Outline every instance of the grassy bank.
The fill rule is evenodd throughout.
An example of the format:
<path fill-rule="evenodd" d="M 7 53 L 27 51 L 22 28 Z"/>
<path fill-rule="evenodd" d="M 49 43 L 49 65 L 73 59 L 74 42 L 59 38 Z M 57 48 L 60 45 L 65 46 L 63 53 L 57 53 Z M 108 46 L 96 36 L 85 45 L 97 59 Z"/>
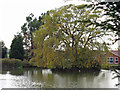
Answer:
<path fill-rule="evenodd" d="M 101 69 L 108 69 L 106 70 L 113 69 L 119 69 L 120 71 L 120 65 L 118 64 L 102 64 L 101 67 Z"/>

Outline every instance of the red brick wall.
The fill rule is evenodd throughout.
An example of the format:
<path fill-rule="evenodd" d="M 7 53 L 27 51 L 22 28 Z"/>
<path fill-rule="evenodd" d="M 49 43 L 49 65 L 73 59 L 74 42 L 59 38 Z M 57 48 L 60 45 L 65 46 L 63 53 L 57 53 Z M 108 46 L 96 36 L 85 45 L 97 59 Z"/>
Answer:
<path fill-rule="evenodd" d="M 120 58 L 117 56 L 111 53 L 109 53 L 105 55 L 105 63 L 107 63 L 107 57 L 113 57 L 113 64 L 115 64 L 115 57 L 118 57 L 118 62 L 120 65 Z"/>

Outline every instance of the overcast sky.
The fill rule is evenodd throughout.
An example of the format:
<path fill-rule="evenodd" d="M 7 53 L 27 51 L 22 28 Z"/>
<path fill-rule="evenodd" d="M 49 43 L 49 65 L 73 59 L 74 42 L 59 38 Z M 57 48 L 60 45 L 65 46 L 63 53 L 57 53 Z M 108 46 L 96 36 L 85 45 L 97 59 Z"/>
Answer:
<path fill-rule="evenodd" d="M 37 17 L 41 15 L 41 13 L 43 13 L 49 10 L 61 7 L 62 6 L 68 4 L 82 4 L 86 2 L 75 0 L 67 2 L 64 2 L 64 0 L 0 0 L 0 40 L 3 40 L 4 41 L 6 46 L 8 47 L 6 48 L 10 48 L 11 43 L 14 36 L 16 33 L 21 31 L 21 27 L 26 21 L 26 16 L 27 16 L 31 13 L 32 13 Z M 115 46 L 113 46 L 113 48 L 118 48 Z"/>

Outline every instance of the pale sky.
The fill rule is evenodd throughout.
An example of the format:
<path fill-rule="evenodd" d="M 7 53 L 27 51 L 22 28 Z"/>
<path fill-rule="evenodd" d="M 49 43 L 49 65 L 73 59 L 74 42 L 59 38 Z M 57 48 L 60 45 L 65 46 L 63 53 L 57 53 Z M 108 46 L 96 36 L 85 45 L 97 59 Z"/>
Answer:
<path fill-rule="evenodd" d="M 26 16 L 27 16 L 31 13 L 33 13 L 35 17 L 37 17 L 41 15 L 41 13 L 43 13 L 49 10 L 61 7 L 62 6 L 68 4 L 82 4 L 86 2 L 75 0 L 67 2 L 64 2 L 64 0 L 0 0 L 0 40 L 3 40 L 4 41 L 6 46 L 8 47 L 6 48 L 10 48 L 11 43 L 14 36 L 15 34 L 16 36 L 17 32 L 20 32 L 21 31 L 21 27 L 26 21 Z M 115 46 L 113 46 L 114 49 L 114 47 L 118 48 Z"/>
<path fill-rule="evenodd" d="M 31 13 L 32 13 L 37 17 L 41 15 L 41 13 L 43 13 L 49 10 L 61 7 L 62 6 L 69 3 L 80 4 L 84 2 L 80 1 L 77 1 L 77 0 L 73 2 L 74 1 L 70 1 L 66 3 L 66 2 L 63 1 L 65 0 L 0 0 L 0 40 L 3 40 L 4 41 L 6 46 L 8 47 L 6 48 L 10 48 L 11 43 L 13 38 L 16 33 L 21 31 L 21 27 L 26 21 L 26 16 L 27 16 Z"/>

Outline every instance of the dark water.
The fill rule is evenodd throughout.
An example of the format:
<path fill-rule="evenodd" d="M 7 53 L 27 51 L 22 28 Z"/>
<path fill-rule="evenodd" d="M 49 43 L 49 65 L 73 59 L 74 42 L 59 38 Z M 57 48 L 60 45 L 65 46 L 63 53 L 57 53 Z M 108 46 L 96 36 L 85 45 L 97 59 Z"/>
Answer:
<path fill-rule="evenodd" d="M 0 89 L 3 88 L 39 88 L 43 87 L 48 88 L 118 88 L 114 85 L 118 83 L 118 79 L 111 79 L 114 77 L 113 72 L 114 71 L 106 70 L 102 70 L 99 72 L 53 72 L 49 69 L 35 69 L 31 68 L 33 69 L 20 69 L 8 70 L 3 70 L 3 71 L 0 75 Z"/>

